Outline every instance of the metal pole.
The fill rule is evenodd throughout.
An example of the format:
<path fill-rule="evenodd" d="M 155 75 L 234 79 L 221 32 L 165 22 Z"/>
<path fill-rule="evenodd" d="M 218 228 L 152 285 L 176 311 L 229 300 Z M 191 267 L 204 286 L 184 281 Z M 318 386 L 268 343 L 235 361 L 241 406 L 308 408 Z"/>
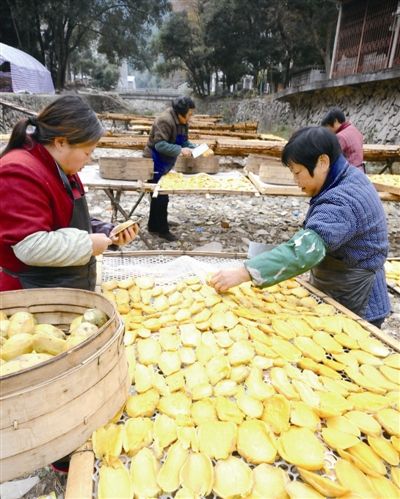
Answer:
<path fill-rule="evenodd" d="M 332 79 L 333 71 L 337 56 L 336 53 L 338 42 L 341 24 L 342 16 L 342 3 L 340 3 L 339 7 L 339 11 L 336 29 L 334 44 L 333 49 L 333 55 L 330 68 L 329 79 Z"/>
<path fill-rule="evenodd" d="M 389 61 L 388 68 L 391 68 L 393 65 L 395 54 L 397 49 L 397 45 L 399 40 L 400 24 L 400 0 L 398 2 L 397 9 L 394 15 L 396 18 L 395 20 L 394 35 L 392 43 Z"/>

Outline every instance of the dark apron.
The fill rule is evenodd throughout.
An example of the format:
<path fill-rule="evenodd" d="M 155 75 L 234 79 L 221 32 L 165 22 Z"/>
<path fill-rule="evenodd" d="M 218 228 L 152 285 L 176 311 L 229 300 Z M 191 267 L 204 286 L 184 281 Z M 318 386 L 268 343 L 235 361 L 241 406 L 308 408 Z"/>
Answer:
<path fill-rule="evenodd" d="M 329 255 L 327 255 L 323 261 L 317 266 L 311 269 L 311 274 L 310 283 L 333 298 L 347 308 L 356 314 L 362 317 L 364 314 L 369 300 L 375 277 L 375 272 L 370 270 L 350 267 L 341 261 Z"/>
<path fill-rule="evenodd" d="M 80 266 L 54 267 L 30 267 L 22 272 L 16 273 L 12 273 L 4 269 L 3 270 L 11 275 L 19 278 L 21 284 L 24 289 L 33 288 L 41 288 L 64 287 L 91 290 L 95 290 L 96 278 L 96 259 L 92 256 L 87 264 Z M 70 222 L 69 227 L 87 231 L 88 233 L 92 232 L 89 213 L 85 197 L 83 191 L 79 199 L 74 199 L 70 183 L 62 169 L 57 165 L 60 176 L 66 190 L 73 201 L 73 210 Z"/>
<path fill-rule="evenodd" d="M 148 224 L 148 229 L 153 232 L 165 233 L 169 233 L 168 214 L 168 210 L 169 196 L 166 194 L 159 194 L 155 199 L 150 194 L 150 208 Z M 172 169 L 176 162 L 177 157 L 170 157 L 162 155 L 152 148 L 152 157 L 154 164 L 154 177 L 151 182 L 154 183 L 158 182 L 162 176 L 166 174 Z M 176 138 L 175 144 L 182 146 L 187 139 L 187 137 L 183 134 L 178 134 Z"/>

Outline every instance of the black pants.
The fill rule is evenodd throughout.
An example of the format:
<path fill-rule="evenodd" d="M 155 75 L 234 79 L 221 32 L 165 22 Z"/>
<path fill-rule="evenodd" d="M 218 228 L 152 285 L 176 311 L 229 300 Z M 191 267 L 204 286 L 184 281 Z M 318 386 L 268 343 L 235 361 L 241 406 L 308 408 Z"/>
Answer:
<path fill-rule="evenodd" d="M 385 318 L 381 319 L 380 319 L 373 321 L 369 321 L 370 323 L 371 324 L 380 329 L 382 325 L 385 320 Z"/>
<path fill-rule="evenodd" d="M 159 195 L 155 198 L 151 197 L 150 206 L 150 210 L 148 222 L 148 230 L 152 232 L 166 233 L 169 232 L 168 217 L 168 210 L 169 196 L 165 194 L 163 195 Z"/>

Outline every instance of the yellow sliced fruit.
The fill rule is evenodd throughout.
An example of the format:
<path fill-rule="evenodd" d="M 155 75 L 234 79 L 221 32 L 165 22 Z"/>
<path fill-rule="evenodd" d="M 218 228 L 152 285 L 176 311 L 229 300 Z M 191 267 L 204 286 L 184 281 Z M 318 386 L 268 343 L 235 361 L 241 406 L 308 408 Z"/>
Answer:
<path fill-rule="evenodd" d="M 362 326 L 352 319 L 345 317 L 341 317 L 343 331 L 351 337 L 357 340 L 364 338 L 366 338 L 369 336 L 369 332 L 365 330 Z"/>
<path fill-rule="evenodd" d="M 332 428 L 324 428 L 321 432 L 322 437 L 329 447 L 336 449 L 346 449 L 355 445 L 360 441 L 357 436 Z"/>
<path fill-rule="evenodd" d="M 379 497 L 379 499 L 392 499 L 400 497 L 400 489 L 393 484 L 390 480 L 385 477 L 369 477 L 370 482 L 373 488 L 376 492 L 376 497 Z"/>
<path fill-rule="evenodd" d="M 390 441 L 382 437 L 368 436 L 367 440 L 371 448 L 375 451 L 377 455 L 384 459 L 385 461 L 393 466 L 397 466 L 399 463 L 399 454 L 390 442 Z"/>
<path fill-rule="evenodd" d="M 231 366 L 227 357 L 225 356 L 216 356 L 209 361 L 206 366 L 206 371 L 211 384 L 214 385 L 225 378 L 229 378 L 231 370 Z"/>
<path fill-rule="evenodd" d="M 143 448 L 132 458 L 131 462 L 130 473 L 135 496 L 140 497 L 155 497 L 162 491 L 157 483 L 157 476 L 159 469 L 159 464 L 153 452 L 147 448 Z"/>
<path fill-rule="evenodd" d="M 275 389 L 284 396 L 289 399 L 299 399 L 299 395 L 293 386 L 288 378 L 284 369 L 275 367 L 270 370 L 270 374 L 271 382 Z"/>
<path fill-rule="evenodd" d="M 199 425 L 197 431 L 200 451 L 208 457 L 218 459 L 225 459 L 236 449 L 237 427 L 233 422 L 227 421 L 207 421 Z M 219 438 L 215 438 L 217 434 Z"/>
<path fill-rule="evenodd" d="M 280 356 L 285 360 L 289 362 L 298 362 L 301 358 L 302 354 L 300 350 L 296 346 L 289 342 L 283 339 L 276 337 L 272 338 L 271 348 Z"/>
<path fill-rule="evenodd" d="M 107 462 L 114 458 L 118 458 L 122 451 L 123 437 L 123 426 L 112 423 L 98 429 L 93 433 L 92 438 L 93 450 L 97 459 L 102 459 Z"/>
<path fill-rule="evenodd" d="M 335 466 L 335 472 L 339 482 L 347 489 L 364 499 L 365 498 L 376 499 L 375 493 L 366 475 L 361 471 L 352 463 L 344 459 L 339 459 Z"/>
<path fill-rule="evenodd" d="M 250 362 L 255 355 L 254 347 L 252 345 L 250 341 L 243 340 L 241 341 L 235 342 L 229 350 L 228 357 L 229 363 L 233 366 L 241 364 L 246 364 Z"/>
<path fill-rule="evenodd" d="M 353 349 L 349 351 L 349 355 L 355 358 L 359 364 L 368 364 L 377 366 L 382 365 L 382 359 L 366 351 L 362 350 Z"/>
<path fill-rule="evenodd" d="M 151 338 L 145 338 L 147 339 L 142 339 L 137 342 L 137 351 L 138 361 L 142 364 L 146 365 L 153 364 L 158 364 L 161 353 L 161 347 L 157 339 Z"/>
<path fill-rule="evenodd" d="M 151 444 L 153 440 L 153 421 L 149 418 L 130 418 L 123 424 L 123 447 L 126 453 L 130 456 L 134 455 L 138 450 Z"/>
<path fill-rule="evenodd" d="M 161 353 L 159 358 L 158 365 L 163 374 L 167 376 L 176 372 L 180 369 L 181 365 L 181 359 L 179 353 L 175 351 L 165 351 Z"/>
<path fill-rule="evenodd" d="M 279 319 L 272 319 L 272 327 L 275 333 L 283 338 L 288 340 L 294 338 L 295 334 L 293 330 L 285 320 Z"/>
<path fill-rule="evenodd" d="M 239 426 L 237 433 L 237 451 L 250 463 L 256 464 L 267 463 L 274 463 L 277 452 L 273 442 L 268 434 L 265 423 L 256 419 L 248 419 Z"/>
<path fill-rule="evenodd" d="M 338 333 L 333 336 L 334 339 L 344 347 L 351 349 L 355 348 L 356 349 L 358 348 L 358 344 L 357 340 L 348 335 L 344 333 Z"/>
<path fill-rule="evenodd" d="M 158 404 L 158 408 L 160 412 L 165 414 L 173 418 L 177 419 L 183 416 L 190 416 L 191 400 L 185 393 L 180 392 L 176 392 L 166 396 L 161 397 Z"/>
<path fill-rule="evenodd" d="M 320 420 L 319 418 L 312 409 L 312 408 L 302 401 L 291 401 L 290 404 L 291 408 L 291 412 L 290 419 L 291 423 L 296 426 L 309 428 L 310 430 L 315 431 L 317 430 L 320 424 Z"/>
<path fill-rule="evenodd" d="M 289 429 L 290 403 L 284 396 L 278 394 L 271 397 L 265 402 L 265 408 L 262 415 L 262 419 L 269 425 L 270 425 L 273 431 L 278 434 Z"/>
<path fill-rule="evenodd" d="M 349 448 L 348 451 L 352 456 L 354 456 L 365 464 L 366 467 L 376 473 L 383 475 L 387 472 L 384 464 L 380 457 L 374 452 L 370 446 L 363 442 L 358 442 L 356 445 Z"/>
<path fill-rule="evenodd" d="M 290 479 L 283 469 L 264 463 L 257 466 L 253 470 L 253 487 L 251 493 L 248 497 L 252 499 L 265 499 L 266 491 L 268 491 L 268 499 L 287 499 L 287 497 L 285 486 Z"/>
<path fill-rule="evenodd" d="M 358 343 L 361 349 L 375 356 L 382 357 L 386 357 L 391 353 L 387 346 L 383 344 L 380 340 L 370 337 L 366 338 L 358 339 Z"/>
<path fill-rule="evenodd" d="M 286 432 L 282 433 L 278 441 L 278 451 L 284 459 L 293 464 L 309 470 L 317 470 L 323 468 L 324 453 L 325 449 L 321 442 L 317 438 L 313 432 L 307 428 L 291 428 Z"/>
<path fill-rule="evenodd" d="M 385 365 L 381 365 L 383 366 L 379 366 L 379 369 L 385 377 L 393 383 L 395 383 L 399 388 L 400 382 L 400 373 L 399 369 L 396 369 L 392 367 Z"/>
<path fill-rule="evenodd" d="M 158 449 L 163 449 L 165 448 L 177 439 L 177 426 L 175 420 L 164 414 L 157 414 L 157 415 L 154 421 L 153 430 L 153 434 L 155 443 Z"/>
<path fill-rule="evenodd" d="M 360 431 L 368 435 L 377 436 L 381 435 L 381 427 L 374 417 L 364 412 L 360 411 L 349 411 L 343 416 L 360 429 Z"/>
<path fill-rule="evenodd" d="M 344 487 L 337 482 L 329 479 L 320 475 L 301 468 L 298 468 L 301 478 L 315 489 L 324 496 L 331 497 L 339 497 L 343 495 L 348 492 L 348 489 Z"/>
<path fill-rule="evenodd" d="M 340 431 L 346 433 L 359 437 L 360 435 L 360 430 L 358 426 L 352 422 L 350 418 L 346 418 L 345 416 L 334 416 L 336 417 L 327 418 L 326 421 L 327 428 Z M 348 414 L 350 413 L 345 413 Z"/>
<path fill-rule="evenodd" d="M 332 353 L 342 353 L 343 349 L 342 345 L 333 339 L 333 337 L 328 333 L 324 331 L 318 331 L 313 334 L 313 340 L 319 345 L 326 351 Z"/>
<path fill-rule="evenodd" d="M 386 408 L 378 411 L 375 415 L 376 418 L 383 428 L 391 435 L 395 436 L 400 437 L 400 413 L 394 409 L 390 408 Z"/>
<path fill-rule="evenodd" d="M 200 400 L 192 403 L 191 410 L 191 416 L 195 424 L 198 426 L 203 423 L 210 421 L 216 421 L 217 419 L 216 410 L 214 405 L 209 398 L 208 399 Z"/>
<path fill-rule="evenodd" d="M 231 369 L 230 378 L 231 379 L 237 383 L 242 383 L 249 375 L 250 371 L 249 367 L 242 365 L 238 365 L 240 366 L 236 366 Z"/>
<path fill-rule="evenodd" d="M 398 370 L 400 370 L 400 353 L 396 353 L 389 355 L 383 359 L 383 363 L 388 366 L 394 368 Z"/>
<path fill-rule="evenodd" d="M 382 387 L 379 383 L 369 377 L 368 377 L 361 373 L 358 369 L 354 369 L 348 366 L 345 370 L 346 373 L 352 381 L 362 387 L 371 392 L 379 394 L 384 394 L 386 391 L 386 389 Z"/>
<path fill-rule="evenodd" d="M 159 471 L 157 477 L 157 482 L 163 491 L 168 493 L 177 490 L 180 484 L 180 472 L 190 452 L 182 446 L 178 441 L 170 447 L 164 462 Z"/>
<path fill-rule="evenodd" d="M 149 417 L 153 416 L 159 400 L 160 396 L 157 390 L 153 389 L 153 388 L 141 394 L 129 396 L 126 404 L 126 410 L 127 414 L 131 417 L 147 416 Z"/>
<path fill-rule="evenodd" d="M 309 357 L 318 362 L 322 361 L 325 357 L 325 350 L 318 344 L 308 337 L 298 336 L 293 341 L 297 348 L 299 348 L 305 356 Z"/>
<path fill-rule="evenodd" d="M 175 373 L 168 376 L 164 378 L 170 392 L 174 392 L 183 389 L 185 386 L 185 381 L 184 376 L 182 371 L 179 371 Z M 160 392 L 163 396 L 166 393 Z"/>
<path fill-rule="evenodd" d="M 390 402 L 387 398 L 382 396 L 382 395 L 365 391 L 366 392 L 352 394 L 348 396 L 347 400 L 353 405 L 355 410 L 361 411 L 376 412 L 381 410 L 389 406 Z"/>
<path fill-rule="evenodd" d="M 302 382 L 297 380 L 293 380 L 293 384 L 300 397 L 301 400 L 308 405 L 313 408 L 318 408 L 320 404 L 320 397 L 318 393 L 314 391 L 311 387 Z"/>
<path fill-rule="evenodd" d="M 337 393 L 327 392 L 319 392 L 320 404 L 316 411 L 321 417 L 329 417 L 342 415 L 343 413 L 353 409 L 352 403 L 349 400 L 350 396 L 346 399 L 341 395 Z"/>
<path fill-rule="evenodd" d="M 390 439 L 393 446 L 396 450 L 396 451 L 400 453 L 400 437 L 395 437 L 397 436 L 392 435 Z"/>
<path fill-rule="evenodd" d="M 123 465 L 121 461 L 117 459 L 112 462 L 112 465 L 107 465 L 103 463 L 99 470 L 98 493 L 98 499 L 121 498 L 129 498 L 133 497 L 133 486 L 128 469 Z"/>
<path fill-rule="evenodd" d="M 254 367 L 252 367 L 245 383 L 247 390 L 248 394 L 253 397 L 257 399 L 262 401 L 267 399 L 276 393 L 272 385 L 266 383 L 263 378 L 263 374 L 261 369 Z"/>
<path fill-rule="evenodd" d="M 233 497 L 244 497 L 251 492 L 253 484 L 253 477 L 251 468 L 242 460 L 232 456 L 227 459 L 218 461 L 215 467 L 215 476 L 213 490 L 217 495 L 223 499 Z"/>
<path fill-rule="evenodd" d="M 254 398 L 249 395 L 243 390 L 238 390 L 238 393 L 236 395 L 236 402 L 239 408 L 247 417 L 254 418 L 261 418 L 263 413 L 264 409 L 263 403 L 255 398 Z"/>
<path fill-rule="evenodd" d="M 400 386 L 398 383 L 394 383 L 387 378 L 375 367 L 371 365 L 360 365 L 360 372 L 365 376 L 373 380 L 377 384 L 379 385 L 387 391 L 390 390 L 396 390 L 400 388 Z M 386 366 L 379 366 L 383 368 Z"/>
<path fill-rule="evenodd" d="M 213 485 L 214 477 L 214 472 L 212 463 L 209 457 L 202 453 L 190 453 L 180 471 L 180 482 L 182 487 L 187 489 L 192 494 L 198 496 L 205 496 L 210 493 Z"/>
<path fill-rule="evenodd" d="M 400 489 L 400 468 L 398 467 L 391 467 L 391 478 L 394 484 Z"/>
<path fill-rule="evenodd" d="M 286 490 L 290 498 L 291 499 L 324 499 L 324 497 L 311 486 L 299 481 L 292 481 L 286 485 Z"/>
<path fill-rule="evenodd" d="M 236 394 L 238 390 L 238 386 L 236 382 L 230 379 L 226 379 L 228 380 L 223 380 L 217 383 L 214 388 L 214 395 L 217 397 L 221 396 L 224 397 L 228 397 L 236 395 Z"/>
<path fill-rule="evenodd" d="M 196 387 L 194 386 L 208 384 L 209 380 L 206 369 L 199 361 L 189 366 L 184 369 L 184 374 L 186 382 L 186 385 L 189 391 Z"/>

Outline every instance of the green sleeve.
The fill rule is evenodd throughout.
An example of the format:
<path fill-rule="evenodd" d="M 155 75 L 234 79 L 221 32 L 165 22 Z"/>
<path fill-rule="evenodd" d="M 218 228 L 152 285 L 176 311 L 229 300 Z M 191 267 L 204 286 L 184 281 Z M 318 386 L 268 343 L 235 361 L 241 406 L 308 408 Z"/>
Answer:
<path fill-rule="evenodd" d="M 159 141 L 154 146 L 157 152 L 164 155 L 173 157 L 177 157 L 180 154 L 182 147 L 176 144 L 173 144 L 166 141 Z"/>
<path fill-rule="evenodd" d="M 325 258 L 326 252 L 326 245 L 322 238 L 315 232 L 309 229 L 302 229 L 295 234 L 290 240 L 285 243 L 281 244 L 270 251 L 265 252 L 245 262 L 245 266 L 253 281 L 257 286 L 264 287 L 272 285 L 301 274 L 307 271 L 318 264 Z"/>
<path fill-rule="evenodd" d="M 185 147 L 193 149 L 193 148 L 198 147 L 196 146 L 198 145 L 194 144 L 188 140 L 183 143 L 182 147 Z"/>

